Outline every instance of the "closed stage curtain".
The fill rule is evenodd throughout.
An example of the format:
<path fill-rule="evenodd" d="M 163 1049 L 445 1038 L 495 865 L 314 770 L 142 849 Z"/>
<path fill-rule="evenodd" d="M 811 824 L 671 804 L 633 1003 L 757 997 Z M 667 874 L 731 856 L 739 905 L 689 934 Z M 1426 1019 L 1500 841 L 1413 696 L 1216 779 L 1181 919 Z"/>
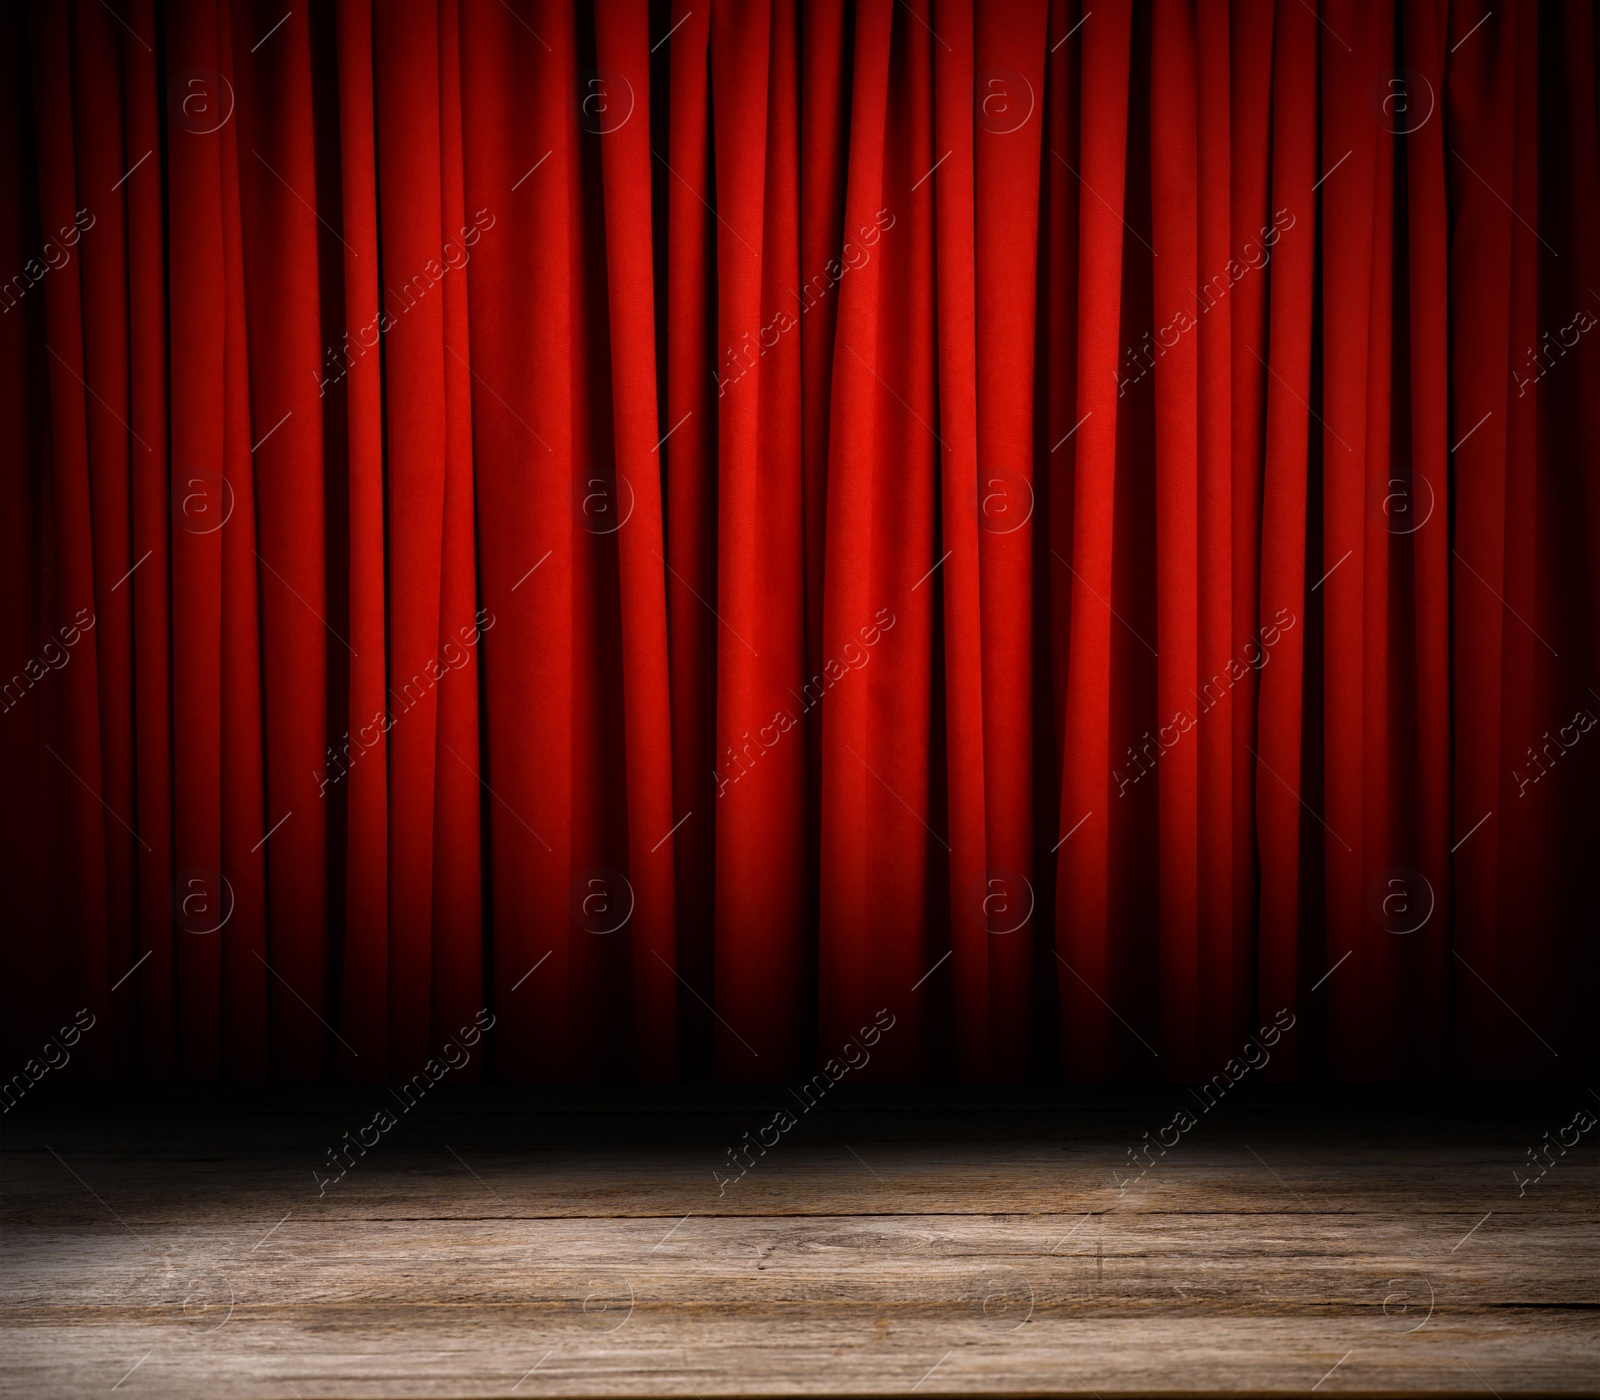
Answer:
<path fill-rule="evenodd" d="M 994 0 L 344 0 L 73 0 L 4 9 L 3 688 L 6 1074 L 33 1074 L 76 1027 L 61 1077 L 194 1080 L 587 1079 L 861 1080 L 1576 1079 L 1595 1067 L 1600 479 L 1600 203 L 1594 10 L 1581 0 Z"/>

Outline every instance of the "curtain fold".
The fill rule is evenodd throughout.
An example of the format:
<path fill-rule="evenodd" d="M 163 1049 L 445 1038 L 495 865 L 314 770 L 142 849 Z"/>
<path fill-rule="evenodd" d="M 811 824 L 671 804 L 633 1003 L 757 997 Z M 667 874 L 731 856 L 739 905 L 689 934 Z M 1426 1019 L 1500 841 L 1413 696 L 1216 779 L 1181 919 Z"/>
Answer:
<path fill-rule="evenodd" d="M 278 10 L 260 0 L 41 0 L 4 15 L 1 747 L 5 756 L 6 1053 L 30 1080 L 56 1024 L 85 1007 L 95 1016 L 63 1075 L 138 1079 L 893 1080 L 1579 1079 L 1597 1060 L 1582 990 L 1594 981 L 1600 757 L 1600 56 L 1591 6 L 1476 1 L 727 0 L 410 0 Z M 1269 1065 L 1239 1058 L 1276 1025 Z"/>

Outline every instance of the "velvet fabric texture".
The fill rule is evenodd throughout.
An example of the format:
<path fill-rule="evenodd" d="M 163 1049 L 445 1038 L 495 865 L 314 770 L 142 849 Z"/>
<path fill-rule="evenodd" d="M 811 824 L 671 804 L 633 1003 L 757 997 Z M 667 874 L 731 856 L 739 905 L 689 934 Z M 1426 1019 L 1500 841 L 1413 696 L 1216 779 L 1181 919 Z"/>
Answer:
<path fill-rule="evenodd" d="M 457 1077 L 783 1080 L 834 1060 L 862 1079 L 1207 1080 L 1278 1028 L 1260 1078 L 1574 1078 L 1594 1069 L 1600 487 L 1600 213 L 1593 7 L 1522 0 L 814 0 L 340 0 L 71 0 L 4 10 L 3 380 L 5 1020 L 11 1065 L 84 1013 L 65 1076 L 240 1080 L 408 1077 L 463 1025 L 493 1023 Z"/>

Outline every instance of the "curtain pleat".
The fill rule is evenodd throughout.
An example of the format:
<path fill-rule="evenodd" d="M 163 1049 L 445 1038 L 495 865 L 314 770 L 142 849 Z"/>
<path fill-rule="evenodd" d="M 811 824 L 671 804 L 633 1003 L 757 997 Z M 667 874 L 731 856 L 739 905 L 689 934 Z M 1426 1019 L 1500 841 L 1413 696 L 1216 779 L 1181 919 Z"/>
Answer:
<path fill-rule="evenodd" d="M 1308 604 L 1325 581 L 1320 568 L 1308 577 L 1312 512 L 1312 472 L 1321 468 L 1321 444 L 1311 436 L 1317 203 L 1317 16 L 1303 7 L 1279 6 L 1275 12 L 1269 214 L 1258 228 L 1234 229 L 1242 256 L 1245 238 L 1261 239 L 1261 227 L 1280 230 L 1271 265 L 1265 347 L 1245 341 L 1245 373 L 1263 387 L 1266 407 L 1260 493 L 1259 611 L 1250 621 L 1229 664 L 1249 658 L 1243 644 L 1255 639 L 1263 619 L 1283 619 L 1283 630 L 1267 666 L 1248 665 L 1260 690 L 1256 737 L 1245 741 L 1252 758 L 1260 880 L 1257 1007 L 1295 1009 L 1301 989 L 1314 981 L 1316 953 L 1322 943 L 1320 866 L 1311 846 L 1324 838 L 1320 819 L 1306 829 L 1306 811 L 1317 812 L 1322 796 L 1315 743 L 1322 707 L 1315 648 L 1321 621 Z M 1302 1069 L 1304 1038 L 1290 1039 L 1278 1061 L 1289 1073 Z"/>
<path fill-rule="evenodd" d="M 1079 150 L 1051 153 L 1087 194 L 1079 199 L 1078 313 L 1076 326 L 1078 375 L 1071 483 L 1073 499 L 1071 549 L 1054 551 L 1072 578 L 1057 863 L 1056 974 L 1061 1002 L 1061 1068 L 1068 1077 L 1096 1080 L 1114 1077 L 1130 1043 L 1157 1059 L 1158 1052 L 1113 1007 L 1122 997 L 1125 960 L 1114 945 L 1112 879 L 1123 868 L 1118 848 L 1126 831 L 1126 812 L 1113 807 L 1110 775 L 1120 747 L 1113 741 L 1114 628 L 1134 629 L 1114 605 L 1113 573 L 1123 362 L 1122 307 L 1132 21 L 1130 6 L 1105 11 L 1103 24 L 1081 24 Z"/>
<path fill-rule="evenodd" d="M 63 1076 L 175 1080 L 1016 1080 L 1574 1079 L 1595 1065 L 1582 990 L 1593 982 L 1600 627 L 1600 143 L 1592 8 L 1460 0 L 1085 4 L 1080 0 L 765 0 L 686 7 L 663 0 L 346 0 L 287 15 L 256 0 L 65 0 L 6 11 L 4 73 L 0 741 L 5 758 L 6 1045 L 26 1084 L 60 1023 L 94 1017 Z"/>
<path fill-rule="evenodd" d="M 663 512 L 659 450 L 664 427 L 658 417 L 651 213 L 651 159 L 647 124 L 628 122 L 603 149 L 611 371 L 618 480 L 628 480 L 634 508 L 627 529 L 617 531 L 621 588 L 622 686 L 625 703 L 629 870 L 637 901 L 632 913 L 633 1032 L 639 1077 L 649 1080 L 674 1078 L 677 1039 L 676 906 L 672 852 L 662 843 L 675 825 L 665 592 Z M 597 57 L 621 76 L 642 105 L 650 94 L 648 12 L 642 0 L 637 4 L 597 9 Z"/>
<path fill-rule="evenodd" d="M 976 128 L 973 115 L 976 87 L 971 54 L 975 24 L 974 7 L 963 0 L 941 0 L 934 21 L 952 46 L 935 51 L 935 158 L 944 162 L 922 188 L 931 188 L 936 221 L 939 394 L 939 490 L 941 565 L 920 586 L 936 589 L 943 615 L 942 663 L 948 857 L 949 961 L 926 984 L 951 1001 L 955 1057 L 961 1076 L 980 1082 L 990 1079 L 992 1065 L 990 948 L 984 911 L 986 858 L 986 798 L 983 741 L 984 696 L 980 596 L 980 535 L 976 392 L 976 230 L 974 221 Z"/>

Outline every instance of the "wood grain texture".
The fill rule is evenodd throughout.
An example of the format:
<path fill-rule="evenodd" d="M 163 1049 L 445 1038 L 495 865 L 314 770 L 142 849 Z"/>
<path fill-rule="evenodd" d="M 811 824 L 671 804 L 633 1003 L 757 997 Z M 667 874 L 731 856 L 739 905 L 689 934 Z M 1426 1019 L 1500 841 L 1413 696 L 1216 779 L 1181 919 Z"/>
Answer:
<path fill-rule="evenodd" d="M 1526 1188 L 1528 1149 L 1555 1142 L 1587 1092 L 1241 1092 L 1208 1113 L 1127 1187 L 1129 1151 L 1170 1120 L 1186 1092 L 876 1089 L 843 1085 L 807 1113 L 783 1090 L 437 1089 L 407 1113 L 383 1090 L 122 1093 L 43 1087 L 2 1121 L 0 1277 L 6 1395 L 236 1397 L 927 1395 L 1584 1395 L 1600 1390 L 1600 1131 L 1542 1155 L 1546 1174 Z M 387 1104 L 398 1121 L 326 1188 L 328 1150 Z M 787 1104 L 798 1121 L 729 1185 L 728 1152 Z"/>

